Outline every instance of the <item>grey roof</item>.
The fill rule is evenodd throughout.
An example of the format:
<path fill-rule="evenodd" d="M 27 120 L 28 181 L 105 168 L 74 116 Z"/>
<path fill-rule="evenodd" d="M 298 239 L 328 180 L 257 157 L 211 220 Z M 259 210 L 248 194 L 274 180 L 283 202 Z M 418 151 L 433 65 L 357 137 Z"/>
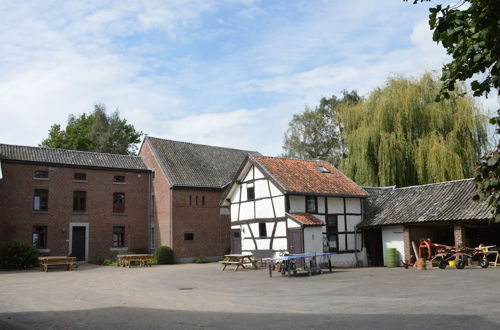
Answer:
<path fill-rule="evenodd" d="M 363 223 L 359 226 L 376 226 L 428 222 L 455 221 L 488 220 L 492 216 L 489 205 L 485 202 L 476 202 L 471 199 L 477 191 L 472 179 L 461 180 L 399 188 L 389 188 L 391 187 L 365 189 L 370 193 L 370 197 L 366 200 L 364 218 Z"/>
<path fill-rule="evenodd" d="M 91 167 L 140 171 L 149 171 L 140 157 L 135 156 L 100 153 L 80 151 L 40 147 L 22 146 L 16 145 L 0 144 L 0 159 L 7 161 L 28 162 L 49 164 L 57 166 L 86 167 Z"/>
<path fill-rule="evenodd" d="M 144 143 L 148 142 L 161 166 L 168 178 L 171 186 L 213 188 L 221 189 L 231 183 L 240 167 L 242 165 L 248 154 L 260 154 L 258 152 L 203 145 L 176 141 L 151 137 L 147 136 Z"/>

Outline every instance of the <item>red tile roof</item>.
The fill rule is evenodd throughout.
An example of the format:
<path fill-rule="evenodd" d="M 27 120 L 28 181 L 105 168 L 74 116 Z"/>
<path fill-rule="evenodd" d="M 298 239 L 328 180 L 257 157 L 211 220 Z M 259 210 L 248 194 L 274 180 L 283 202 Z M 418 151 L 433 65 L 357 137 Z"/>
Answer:
<path fill-rule="evenodd" d="M 320 226 L 325 225 L 325 223 L 314 216 L 310 214 L 299 214 L 295 213 L 293 214 L 289 214 L 290 216 L 305 226 Z"/>
<path fill-rule="evenodd" d="M 348 197 L 367 197 L 369 194 L 356 184 L 333 166 L 327 162 L 321 161 L 313 161 L 283 158 L 258 156 L 251 156 L 269 174 L 289 193 L 296 193 L 343 196 Z M 317 166 L 322 166 L 331 173 L 323 173 Z"/>

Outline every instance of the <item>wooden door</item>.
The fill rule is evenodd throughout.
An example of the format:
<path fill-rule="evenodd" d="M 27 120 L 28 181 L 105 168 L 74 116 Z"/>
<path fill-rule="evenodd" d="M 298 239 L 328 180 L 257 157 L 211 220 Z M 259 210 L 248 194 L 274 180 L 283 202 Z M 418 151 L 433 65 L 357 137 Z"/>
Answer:
<path fill-rule="evenodd" d="M 232 229 L 231 232 L 231 253 L 235 254 L 239 254 L 242 252 L 241 245 L 241 234 L 240 229 Z"/>
<path fill-rule="evenodd" d="M 78 262 L 79 261 L 85 261 L 86 251 L 86 227 L 80 226 L 75 226 L 73 227 L 72 228 L 72 256 L 76 257 Z"/>
<path fill-rule="evenodd" d="M 300 254 L 304 252 L 303 239 L 303 233 L 302 229 L 289 229 L 289 250 L 290 254 Z"/>

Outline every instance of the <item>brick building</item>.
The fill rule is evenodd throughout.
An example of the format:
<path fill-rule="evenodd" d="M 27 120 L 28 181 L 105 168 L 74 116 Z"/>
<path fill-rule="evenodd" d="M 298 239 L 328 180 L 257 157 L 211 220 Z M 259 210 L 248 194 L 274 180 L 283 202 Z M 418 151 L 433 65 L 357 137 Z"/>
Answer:
<path fill-rule="evenodd" d="M 204 257 L 210 260 L 216 260 L 229 251 L 230 247 L 230 225 L 229 208 L 220 206 L 224 191 L 232 182 L 236 174 L 249 152 L 241 150 L 188 143 L 149 137 L 145 137 L 139 153 L 149 169 L 154 170 L 152 189 L 154 203 L 153 212 L 153 229 L 156 245 L 166 245 L 173 248 L 176 259 L 181 262 L 187 262 L 196 257 Z"/>
<path fill-rule="evenodd" d="M 93 261 L 100 253 L 107 253 L 111 250 L 144 249 L 149 248 L 149 230 L 150 209 L 148 201 L 151 173 L 140 157 L 22 146 L 0 144 L 0 241 L 21 241 L 37 246 L 40 252 L 52 255 L 74 255 L 78 260 Z"/>

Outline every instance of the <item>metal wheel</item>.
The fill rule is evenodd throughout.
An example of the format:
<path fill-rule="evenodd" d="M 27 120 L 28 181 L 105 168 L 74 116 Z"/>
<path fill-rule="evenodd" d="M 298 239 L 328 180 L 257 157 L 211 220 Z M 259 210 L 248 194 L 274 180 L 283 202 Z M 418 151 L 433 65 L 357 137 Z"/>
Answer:
<path fill-rule="evenodd" d="M 488 268 L 489 264 L 489 260 L 488 262 L 487 258 L 483 258 L 482 260 L 481 258 L 480 265 L 483 268 Z"/>
<path fill-rule="evenodd" d="M 457 261 L 456 259 L 456 269 L 464 269 L 465 267 L 465 263 L 462 259 L 458 259 Z"/>
<path fill-rule="evenodd" d="M 441 269 L 446 269 L 447 265 L 448 267 L 448 263 L 445 259 L 441 259 L 438 263 L 438 267 Z"/>

